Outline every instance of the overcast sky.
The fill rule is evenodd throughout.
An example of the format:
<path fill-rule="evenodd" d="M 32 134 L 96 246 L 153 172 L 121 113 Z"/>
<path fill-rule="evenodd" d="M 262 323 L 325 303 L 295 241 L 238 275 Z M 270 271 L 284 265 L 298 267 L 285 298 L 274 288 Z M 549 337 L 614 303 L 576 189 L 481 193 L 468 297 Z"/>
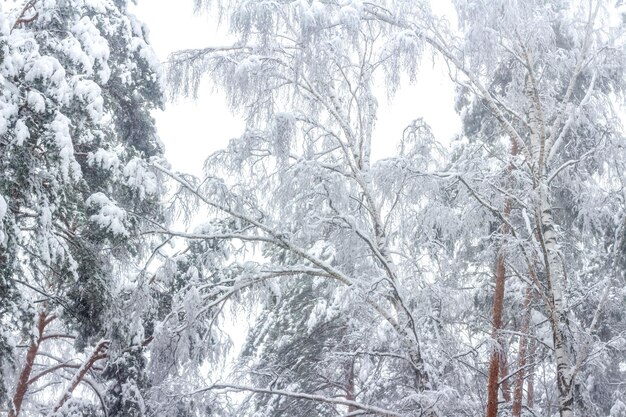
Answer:
<path fill-rule="evenodd" d="M 244 124 L 241 118 L 231 113 L 222 94 L 213 92 L 206 82 L 200 92 L 198 100 L 180 99 L 175 102 L 168 102 L 166 109 L 155 113 L 159 134 L 166 147 L 166 155 L 176 170 L 200 174 L 203 161 L 211 153 L 224 147 L 231 138 L 239 136 L 243 132 Z M 414 119 L 422 116 L 431 126 L 436 136 L 445 142 L 461 129 L 459 119 L 454 110 L 454 88 L 441 64 L 433 65 L 432 61 L 425 58 L 417 85 L 402 88 L 391 102 L 387 102 L 385 93 L 379 95 L 379 115 L 374 135 L 373 158 L 381 158 L 391 155 L 395 150 L 395 144 L 406 126 Z M 228 43 L 227 28 L 217 26 L 215 16 L 193 16 L 193 0 L 140 0 L 131 10 L 149 27 L 151 44 L 163 62 L 171 52 L 181 49 L 220 45 Z M 447 13 L 450 9 L 446 1 L 436 0 L 435 4 L 441 13 Z"/>

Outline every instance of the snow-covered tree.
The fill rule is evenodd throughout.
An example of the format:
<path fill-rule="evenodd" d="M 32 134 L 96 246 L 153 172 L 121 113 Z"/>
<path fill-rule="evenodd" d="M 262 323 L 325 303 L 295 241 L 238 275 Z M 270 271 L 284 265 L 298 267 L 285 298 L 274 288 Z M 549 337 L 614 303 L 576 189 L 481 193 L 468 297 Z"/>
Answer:
<path fill-rule="evenodd" d="M 93 408 L 95 415 L 125 415 L 144 415 L 127 410 L 141 407 L 141 387 L 113 367 L 126 356 L 141 356 L 147 316 L 133 304 L 132 314 L 124 316 L 134 299 L 125 295 L 138 285 L 139 262 L 150 241 L 135 239 L 149 222 L 162 221 L 159 179 L 148 167 L 149 160 L 162 157 L 162 148 L 156 136 L 150 110 L 163 104 L 158 62 L 147 43 L 144 27 L 129 13 L 125 0 L 85 1 L 81 0 L 28 0 L 18 7 L 0 9 L 0 254 L 1 287 L 0 328 L 2 406 L 13 417 L 41 412 L 74 415 Z M 104 390 L 116 382 L 123 385 L 127 397 L 105 398 Z M 92 399 L 96 407 L 71 400 L 74 392 L 81 391 L 81 398 Z M 138 404 L 122 408 L 110 405 L 130 400 L 135 394 Z M 135 373 L 143 373 L 139 359 Z"/>
<path fill-rule="evenodd" d="M 604 339 L 598 329 L 599 321 L 613 322 L 607 315 L 622 297 L 621 275 L 616 267 L 619 257 L 618 248 L 622 239 L 623 198 L 618 190 L 622 180 L 623 132 L 619 117 L 623 102 L 624 78 L 614 70 L 624 64 L 624 28 L 621 16 L 611 3 L 599 1 L 581 4 L 574 2 L 527 2 L 513 6 L 506 2 L 488 7 L 472 2 L 456 2 L 464 37 L 461 42 L 428 40 L 457 69 L 454 78 L 462 92 L 460 105 L 466 109 L 465 122 L 467 135 L 494 149 L 503 140 L 509 140 L 511 150 L 493 154 L 502 161 L 508 161 L 509 180 L 484 182 L 480 177 L 470 187 L 485 201 L 485 206 L 500 218 L 508 243 L 503 246 L 497 267 L 496 300 L 505 294 L 504 283 L 507 269 L 522 280 L 509 280 L 507 293 L 514 305 L 528 304 L 528 297 L 538 297 L 537 309 L 547 318 L 551 328 L 550 353 L 555 371 L 556 395 L 560 415 L 604 415 L 608 410 L 606 402 L 599 404 L 585 394 L 596 390 L 593 374 L 611 362 L 592 358 L 600 352 L 609 353 L 603 346 L 614 343 L 622 337 L 618 332 Z M 488 415 L 494 417 L 497 409 L 499 381 L 505 377 L 501 369 L 492 376 Z M 514 415 L 520 415 L 524 364 L 531 362 L 520 357 L 517 377 L 518 391 L 512 405 Z M 527 334 L 517 340 L 518 352 L 524 352 Z M 500 356 L 506 357 L 504 338 L 498 337 Z M 528 305 L 519 311 L 527 316 L 532 312 Z M 504 393 L 505 402 L 511 402 L 510 394 Z M 489 200 L 488 195 L 500 195 L 497 200 Z M 495 332 L 501 335 L 502 323 Z M 492 369 L 500 367 L 492 360 Z M 602 210 L 595 205 L 602 200 Z"/>
<path fill-rule="evenodd" d="M 457 279 L 445 263 L 456 248 L 443 242 L 465 238 L 463 224 L 485 229 L 489 223 L 471 218 L 451 199 L 443 198 L 449 174 L 439 173 L 445 154 L 421 119 L 407 127 L 396 157 L 372 162 L 371 149 L 379 97 L 374 92 L 376 80 L 386 80 L 391 87 L 399 81 L 401 64 L 415 70 L 422 50 L 418 42 L 384 22 L 365 20 L 359 4 L 246 2 L 231 5 L 233 29 L 242 37 L 234 46 L 184 51 L 173 56 L 170 78 L 174 91 L 193 94 L 198 75 L 210 71 L 214 82 L 228 92 L 233 106 L 244 111 L 250 124 L 243 136 L 207 160 L 207 178 L 198 183 L 165 170 L 186 192 L 223 220 L 187 234 L 187 238 L 215 243 L 207 247 L 213 254 L 216 246 L 227 247 L 220 271 L 208 282 L 188 288 L 205 308 L 200 311 L 217 313 L 228 300 L 244 291 L 264 302 L 242 358 L 241 369 L 250 371 L 235 374 L 246 387 L 216 384 L 215 389 L 249 389 L 263 395 L 246 402 L 236 413 L 285 414 L 329 413 L 329 409 L 415 415 L 439 415 L 442 410 L 461 410 L 465 400 L 453 393 L 455 382 L 463 379 L 459 366 L 449 366 L 458 352 L 451 344 L 455 327 L 446 325 L 460 312 L 452 308 L 467 297 L 455 286 L 447 287 Z M 239 255 L 259 251 L 253 262 Z M 308 394 L 322 404 L 302 403 Z"/>
<path fill-rule="evenodd" d="M 182 292 L 193 292 L 204 316 L 216 321 L 221 308 L 246 295 L 263 303 L 242 358 L 239 384 L 217 382 L 201 392 L 236 390 L 256 393 L 244 406 L 247 413 L 304 415 L 333 407 L 340 413 L 378 412 L 393 415 L 474 415 L 484 412 L 495 417 L 500 395 L 515 416 L 523 411 L 562 415 L 606 415 L 622 388 L 607 371 L 616 356 L 623 353 L 623 315 L 617 310 L 624 297 L 621 265 L 623 242 L 623 132 L 619 116 L 623 100 L 624 28 L 619 6 L 607 1 L 455 2 L 460 26 L 457 30 L 431 12 L 426 2 L 397 0 L 384 2 L 334 1 L 234 1 L 218 3 L 238 40 L 232 45 L 185 51 L 173 55 L 169 81 L 175 93 L 194 94 L 204 73 L 226 92 L 232 106 L 247 115 L 247 133 L 207 160 L 206 179 L 197 182 L 162 169 L 226 227 L 204 226 L 192 233 L 169 233 L 209 243 L 207 254 L 226 247 L 218 273 Z M 404 79 L 417 77 L 420 57 L 428 51 L 445 61 L 459 90 L 458 109 L 463 112 L 464 134 L 446 150 L 419 120 L 406 130 L 396 157 L 372 161 L 372 140 L 391 140 L 375 133 L 379 81 L 392 94 Z M 536 402 L 533 393 L 535 381 L 544 393 Z M 496 275 L 494 305 L 489 284 Z M 316 406 L 296 404 L 292 400 L 320 402 Z"/>
<path fill-rule="evenodd" d="M 626 338 L 624 275 L 626 252 L 623 126 L 626 51 L 623 6 L 604 0 L 454 1 L 456 20 L 435 15 L 426 1 L 293 0 L 196 0 L 197 10 L 217 10 L 231 30 L 235 43 L 179 52 L 171 56 L 168 80 L 172 94 L 195 95 L 203 76 L 226 93 L 231 107 L 246 116 L 245 132 L 207 160 L 203 179 L 173 172 L 163 160 L 150 110 L 163 104 L 159 66 L 146 40 L 146 29 L 128 12 L 125 0 L 31 0 L 0 10 L 0 374 L 0 399 L 9 416 L 51 415 L 58 416 L 250 416 L 367 415 L 412 416 L 520 415 L 601 416 L 623 414 Z M 418 113 L 397 139 L 375 128 L 380 102 L 417 77 L 425 55 L 445 64 L 455 86 L 464 131 L 449 143 L 435 137 Z M 165 178 L 177 187 L 171 207 L 189 220 L 207 219 L 189 231 L 166 226 L 162 200 Z M 234 352 L 226 327 L 234 320 L 248 337 Z M 382 160 L 372 153 L 376 140 L 396 146 L 396 154 Z"/>

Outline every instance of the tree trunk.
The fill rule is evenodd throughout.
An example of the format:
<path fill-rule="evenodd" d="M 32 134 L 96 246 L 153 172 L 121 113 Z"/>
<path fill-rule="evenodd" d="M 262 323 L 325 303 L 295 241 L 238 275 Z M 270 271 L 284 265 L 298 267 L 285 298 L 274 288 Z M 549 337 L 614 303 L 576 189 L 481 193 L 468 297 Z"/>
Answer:
<path fill-rule="evenodd" d="M 500 358 L 502 354 L 502 347 L 499 342 L 501 340 L 500 331 L 502 327 L 502 320 L 504 296 L 505 284 L 505 265 L 504 256 L 501 252 L 497 255 L 495 276 L 496 284 L 494 295 L 494 302 L 492 319 L 493 323 L 492 337 L 497 344 L 492 350 L 490 361 L 488 385 L 488 395 L 486 417 L 496 417 L 498 409 L 498 394 L 499 382 Z"/>
<path fill-rule="evenodd" d="M 530 340 L 528 357 L 532 365 L 529 367 L 527 383 L 527 408 L 532 409 L 534 405 L 534 365 L 536 349 L 536 342 L 535 338 L 531 338 Z"/>
<path fill-rule="evenodd" d="M 488 376 L 486 417 L 496 417 L 498 412 L 498 392 L 500 371 L 502 367 L 502 362 L 507 360 L 503 356 L 504 342 L 501 332 L 503 324 L 503 310 L 505 287 L 506 272 L 504 252 L 501 247 L 497 254 L 495 270 L 495 279 L 494 302 L 492 314 L 492 336 L 497 345 L 492 351 Z M 504 201 L 503 216 L 505 220 L 508 220 L 511 209 L 511 200 L 507 195 Z M 517 143 L 512 138 L 510 152 L 511 156 L 516 156 L 518 152 Z M 504 222 L 501 226 L 502 234 L 505 235 L 511 232 Z M 508 168 L 509 173 L 515 168 L 511 163 Z"/>
<path fill-rule="evenodd" d="M 511 395 L 511 387 L 508 376 L 509 374 L 508 357 L 507 353 L 509 344 L 503 337 L 500 337 L 499 343 L 503 352 L 500 356 L 500 377 L 501 379 L 500 386 L 504 400 L 505 402 L 510 403 L 512 398 Z"/>
<path fill-rule="evenodd" d="M 532 288 L 527 286 L 524 302 L 524 314 L 522 321 L 520 332 L 522 334 L 520 338 L 519 344 L 517 364 L 517 371 L 513 396 L 512 415 L 514 417 L 520 417 L 522 408 L 523 398 L 523 392 L 524 382 L 526 378 L 526 368 L 528 361 L 528 357 L 527 352 L 529 340 L 530 316 L 530 306 L 533 296 Z"/>
<path fill-rule="evenodd" d="M 542 249 L 544 253 L 544 260 L 551 301 L 550 305 L 546 306 L 549 311 L 550 324 L 552 329 L 556 364 L 557 387 L 559 403 L 560 417 L 574 417 L 574 380 L 572 356 L 572 342 L 569 336 L 569 323 L 567 305 L 564 288 L 565 274 L 559 253 L 554 220 L 552 214 L 552 209 L 549 198 L 547 181 L 544 177 L 540 190 L 540 228 L 542 235 Z"/>
<path fill-rule="evenodd" d="M 54 319 L 52 318 L 48 319 L 46 313 L 42 311 L 39 313 L 37 323 L 37 334 L 31 343 L 27 351 L 24 365 L 21 372 L 16 386 L 11 409 L 9 410 L 8 417 L 17 417 L 19 416 L 22 404 L 28 389 L 28 384 L 33 367 L 39 348 L 45 327 Z"/>
<path fill-rule="evenodd" d="M 347 390 L 346 399 L 349 401 L 355 401 L 356 399 L 355 386 L 354 379 L 354 362 L 356 359 L 356 357 L 351 360 L 349 365 L 347 367 L 347 383 L 346 392 Z M 358 408 L 351 404 L 348 408 L 348 414 L 354 413 L 354 412 L 358 411 Z"/>
<path fill-rule="evenodd" d="M 557 385 L 559 401 L 559 409 L 561 417 L 574 417 L 574 395 L 572 371 L 568 353 L 566 339 L 563 335 L 561 329 L 556 330 L 559 334 L 554 336 L 556 340 L 555 347 L 555 353 L 557 364 Z"/>

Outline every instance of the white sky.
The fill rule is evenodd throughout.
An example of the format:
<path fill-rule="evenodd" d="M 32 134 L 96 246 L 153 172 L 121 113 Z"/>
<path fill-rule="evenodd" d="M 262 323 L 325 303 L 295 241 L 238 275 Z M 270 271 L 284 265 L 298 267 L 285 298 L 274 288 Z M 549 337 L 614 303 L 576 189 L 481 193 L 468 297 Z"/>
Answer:
<path fill-rule="evenodd" d="M 155 111 L 158 132 L 166 147 L 166 156 L 176 170 L 199 175 L 204 161 L 209 154 L 226 146 L 229 140 L 240 135 L 245 127 L 242 119 L 231 113 L 222 94 L 213 92 L 206 84 L 201 90 L 197 101 L 182 98 L 174 102 L 168 102 L 164 111 Z M 216 23 L 209 20 L 209 16 L 193 16 L 193 0 L 139 0 L 138 5 L 130 8 L 148 27 L 150 32 L 150 43 L 163 63 L 169 54 L 180 49 L 195 48 L 217 44 L 216 40 L 226 40 L 225 28 L 220 28 L 219 33 Z"/>
<path fill-rule="evenodd" d="M 182 99 L 168 103 L 166 109 L 155 113 L 159 134 L 166 147 L 166 155 L 174 169 L 198 175 L 201 171 L 202 163 L 209 154 L 224 147 L 232 137 L 237 137 L 243 132 L 244 124 L 241 118 L 231 113 L 222 94 L 213 91 L 206 85 L 201 90 L 197 101 Z M 390 103 L 381 94 L 379 100 L 379 115 L 374 135 L 373 152 L 374 159 L 390 156 L 395 152 L 395 144 L 401 136 L 404 129 L 412 120 L 421 117 L 430 124 L 437 138 L 445 142 L 460 130 L 460 121 L 454 110 L 454 87 L 441 63 L 434 65 L 431 60 L 425 59 L 416 85 L 401 89 Z M 160 59 L 164 62 L 171 52 L 182 49 L 224 44 L 228 42 L 226 26 L 217 27 L 215 16 L 193 16 L 193 0 L 140 0 L 130 9 L 150 28 L 150 41 Z M 439 13 L 448 13 L 450 9 L 448 2 L 438 0 L 434 2 Z"/>

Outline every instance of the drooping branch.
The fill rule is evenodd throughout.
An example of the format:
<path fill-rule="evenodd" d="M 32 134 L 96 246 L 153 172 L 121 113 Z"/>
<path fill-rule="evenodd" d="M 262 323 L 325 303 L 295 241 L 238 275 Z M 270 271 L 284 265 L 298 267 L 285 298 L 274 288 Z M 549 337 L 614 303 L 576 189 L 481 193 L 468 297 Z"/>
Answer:
<path fill-rule="evenodd" d="M 568 106 L 575 89 L 576 83 L 582 71 L 584 63 L 590 47 L 593 28 L 602 2 L 597 0 L 595 8 L 591 8 L 591 0 L 589 3 L 590 8 L 585 33 L 576 62 L 575 68 L 572 73 L 565 93 L 561 101 L 554 121 L 550 130 L 550 135 L 547 139 L 546 146 L 547 153 L 552 153 L 552 149 L 558 138 L 563 136 L 562 128 Z M 594 83 L 592 83 L 591 92 Z M 566 123 L 565 128 L 568 127 Z"/>
<path fill-rule="evenodd" d="M 569 117 L 565 122 L 557 138 L 550 145 L 546 162 L 549 165 L 556 156 L 558 152 L 557 152 L 564 140 L 567 134 L 572 127 L 580 113 L 581 109 L 589 103 L 595 89 L 597 77 L 597 73 L 594 72 L 589 86 L 582 100 L 571 112 Z M 551 176 L 552 179 L 559 170 L 558 168 Z"/>
<path fill-rule="evenodd" d="M 369 15 L 373 18 L 399 28 L 412 31 L 418 39 L 422 40 L 442 55 L 442 57 L 461 73 L 466 76 L 469 81 L 476 90 L 479 97 L 484 100 L 492 114 L 497 120 L 503 129 L 516 144 L 524 156 L 528 161 L 532 160 L 531 155 L 521 135 L 506 117 L 503 109 L 480 80 L 478 76 L 468 69 L 465 64 L 456 57 L 447 46 L 440 41 L 429 35 L 425 29 L 419 27 L 415 24 L 396 18 L 390 14 L 382 13 L 379 8 L 369 4 L 365 9 Z"/>
<path fill-rule="evenodd" d="M 152 164 L 155 168 L 175 181 L 201 201 L 209 206 L 233 217 L 244 221 L 254 226 L 271 237 L 277 245 L 289 250 L 295 254 L 305 259 L 326 272 L 333 278 L 349 286 L 353 285 L 352 280 L 340 271 L 329 264 L 309 254 L 305 249 L 301 248 L 289 240 L 282 234 L 263 223 L 231 208 L 217 202 L 210 200 L 203 195 L 194 187 L 178 175 L 163 167 L 157 164 Z"/>
<path fill-rule="evenodd" d="M 206 197 L 184 179 L 167 169 L 157 164 L 153 164 L 155 168 L 175 181 L 183 188 L 191 193 L 202 202 L 215 209 L 254 226 L 266 235 L 265 241 L 287 250 L 312 264 L 320 270 L 318 275 L 325 275 L 329 278 L 337 280 L 347 286 L 355 288 L 353 279 L 327 262 L 322 260 L 311 254 L 305 249 L 300 247 L 283 234 L 260 221 L 218 202 L 213 201 Z M 396 311 L 388 311 L 379 304 L 377 300 L 372 300 L 366 296 L 362 296 L 381 316 L 384 320 L 388 322 L 408 346 L 409 351 L 420 387 L 425 388 L 429 383 L 429 378 L 424 366 L 415 321 L 407 304 L 403 299 L 398 289 L 394 285 L 394 293 L 391 298 L 391 302 Z M 219 304 L 236 293 L 242 287 L 231 290 L 216 302 L 211 303 L 211 307 Z M 389 261 L 385 261 L 385 257 L 378 257 L 383 260 L 393 284 L 394 274 Z M 408 323 L 408 330 L 402 319 Z M 249 287 L 252 283 L 247 283 L 244 287 Z M 398 313 L 402 317 L 400 321 L 397 317 Z M 380 245 L 373 245 L 374 249 Z"/>

